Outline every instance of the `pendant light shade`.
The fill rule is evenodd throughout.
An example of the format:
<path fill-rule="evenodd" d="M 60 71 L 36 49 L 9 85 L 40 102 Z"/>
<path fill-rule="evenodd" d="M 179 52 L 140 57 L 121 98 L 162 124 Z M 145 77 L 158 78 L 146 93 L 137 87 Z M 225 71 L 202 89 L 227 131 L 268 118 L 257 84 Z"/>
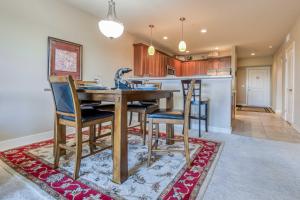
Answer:
<path fill-rule="evenodd" d="M 178 48 L 180 52 L 185 52 L 187 47 L 186 44 L 186 42 L 182 40 L 179 42 Z"/>
<path fill-rule="evenodd" d="M 182 24 L 180 25 L 182 25 L 181 28 L 181 39 L 179 43 L 178 48 L 180 52 L 185 52 L 187 48 L 186 42 L 183 40 L 183 23 L 186 19 L 183 17 L 181 17 L 180 20 Z"/>
<path fill-rule="evenodd" d="M 155 54 L 155 50 L 154 45 L 153 47 L 152 45 L 148 47 L 148 55 L 153 56 Z"/>
<path fill-rule="evenodd" d="M 107 3 L 109 3 L 109 8 L 107 16 L 104 20 L 102 20 L 98 23 L 99 29 L 103 35 L 104 35 L 107 37 L 112 39 L 120 37 L 123 33 L 124 32 L 124 28 L 123 24 L 119 21 L 116 15 L 115 6 L 115 2 L 112 0 L 111 0 Z"/>
<path fill-rule="evenodd" d="M 153 56 L 155 53 L 155 49 L 153 45 L 152 44 L 152 30 L 154 27 L 154 25 L 149 25 L 149 27 L 151 31 L 151 36 L 150 34 L 151 38 L 151 44 L 148 48 L 148 55 Z"/>

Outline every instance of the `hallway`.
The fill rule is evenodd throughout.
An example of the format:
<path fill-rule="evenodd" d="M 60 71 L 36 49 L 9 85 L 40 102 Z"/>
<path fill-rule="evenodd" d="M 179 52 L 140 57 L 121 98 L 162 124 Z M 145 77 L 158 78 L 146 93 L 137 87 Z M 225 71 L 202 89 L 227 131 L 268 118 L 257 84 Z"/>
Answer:
<path fill-rule="evenodd" d="M 235 120 L 233 122 L 233 134 L 257 138 L 272 140 L 286 142 L 296 143 L 300 143 L 300 134 L 286 122 L 279 117 L 275 114 L 271 113 L 257 112 L 237 111 Z"/>

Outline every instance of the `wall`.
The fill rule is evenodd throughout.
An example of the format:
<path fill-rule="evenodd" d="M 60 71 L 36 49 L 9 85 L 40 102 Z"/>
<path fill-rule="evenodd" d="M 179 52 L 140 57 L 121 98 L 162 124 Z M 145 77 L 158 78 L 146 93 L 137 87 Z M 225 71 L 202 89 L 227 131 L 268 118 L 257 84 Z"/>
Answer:
<path fill-rule="evenodd" d="M 242 58 L 238 59 L 237 63 L 238 67 L 242 67 L 259 66 L 271 66 L 273 63 L 273 57 L 271 56 L 265 56 L 267 57 L 262 57 L 246 58 Z"/>
<path fill-rule="evenodd" d="M 283 80 L 284 82 L 284 76 L 283 72 L 284 68 L 284 56 L 283 51 L 281 48 L 274 56 L 273 64 L 272 77 L 272 108 L 277 114 L 282 115 L 283 111 L 283 89 L 284 85 Z"/>
<path fill-rule="evenodd" d="M 98 30 L 97 23 L 98 19 L 77 9 L 63 3 L 57 0 L 28 0 L 24 1 L 16 0 L 0 0 L 0 67 L 1 71 L 0 78 L 0 140 L 10 139 L 51 130 L 53 127 L 53 113 L 52 94 L 49 92 L 43 92 L 44 88 L 49 88 L 47 77 L 47 37 L 51 36 L 81 44 L 83 45 L 83 79 L 90 80 L 96 77 L 101 78 L 104 84 L 109 86 L 113 84 L 114 72 L 121 66 L 133 66 L 133 48 L 134 38 L 127 34 L 116 40 L 111 40 L 104 37 Z"/>
<path fill-rule="evenodd" d="M 285 70 L 282 62 L 281 61 L 285 54 L 285 52 L 288 46 L 293 42 L 295 42 L 295 69 L 294 78 L 295 82 L 294 95 L 294 100 L 295 104 L 294 109 L 294 123 L 292 124 L 299 132 L 300 130 L 300 106 L 298 102 L 300 102 L 300 17 L 292 28 L 289 33 L 290 38 L 289 41 L 285 41 L 276 53 L 273 60 L 276 65 L 275 69 L 276 71 L 277 76 L 273 76 L 275 82 L 280 83 L 273 86 L 273 90 L 275 91 L 273 94 L 273 99 L 281 100 L 278 102 L 277 100 L 273 106 L 276 108 L 282 108 L 281 104 L 284 104 L 284 70 Z M 276 79 L 279 77 L 279 80 Z"/>
<path fill-rule="evenodd" d="M 232 89 L 235 90 L 236 90 L 236 73 L 238 65 L 237 64 L 237 50 L 236 46 L 233 46 L 231 50 L 231 64 L 232 68 L 231 66 L 232 74 Z"/>
<path fill-rule="evenodd" d="M 245 105 L 247 104 L 246 97 L 246 83 L 247 75 L 246 68 L 238 68 L 237 73 L 237 78 L 236 76 L 237 82 L 237 86 L 236 84 L 237 92 L 237 105 Z"/>
<path fill-rule="evenodd" d="M 259 67 L 272 66 L 273 64 L 273 57 L 271 56 L 265 56 L 267 57 L 263 57 L 243 58 L 239 58 L 237 61 L 237 67 L 238 65 L 237 74 L 237 87 L 236 85 L 237 91 L 237 104 L 240 105 L 245 105 L 246 103 L 246 78 L 246 68 L 253 67 Z M 270 100 L 273 101 L 273 99 Z"/>

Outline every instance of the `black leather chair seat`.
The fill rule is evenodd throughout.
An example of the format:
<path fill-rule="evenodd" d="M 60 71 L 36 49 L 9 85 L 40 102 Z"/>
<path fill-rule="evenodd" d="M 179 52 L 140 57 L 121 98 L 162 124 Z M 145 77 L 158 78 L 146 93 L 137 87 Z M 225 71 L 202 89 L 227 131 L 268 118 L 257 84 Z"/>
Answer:
<path fill-rule="evenodd" d="M 135 112 L 140 112 L 138 111 L 143 110 L 147 112 L 147 113 L 151 113 L 159 109 L 159 106 L 155 104 L 147 104 L 149 105 L 143 104 L 138 103 L 136 104 L 128 104 L 128 111 Z"/>
<path fill-rule="evenodd" d="M 93 109 L 82 109 L 81 112 L 82 117 L 82 121 L 85 122 L 100 119 L 113 116 L 113 113 L 108 111 L 101 111 Z M 75 119 L 74 117 L 66 116 L 61 116 L 61 118 L 66 120 L 75 121 Z"/>
<path fill-rule="evenodd" d="M 109 111 L 113 112 L 115 109 L 115 105 L 113 104 L 102 104 L 96 107 L 93 108 L 100 110 Z"/>
<path fill-rule="evenodd" d="M 149 118 L 154 118 L 171 119 L 175 119 L 182 120 L 184 119 L 184 115 L 182 111 L 178 110 L 171 110 L 162 109 L 158 110 L 152 113 L 147 116 Z"/>

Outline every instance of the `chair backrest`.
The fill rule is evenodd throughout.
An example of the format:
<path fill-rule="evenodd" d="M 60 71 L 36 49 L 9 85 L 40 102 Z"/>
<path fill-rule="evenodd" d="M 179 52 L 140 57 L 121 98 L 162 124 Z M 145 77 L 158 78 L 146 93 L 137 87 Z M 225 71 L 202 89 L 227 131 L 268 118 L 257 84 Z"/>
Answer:
<path fill-rule="evenodd" d="M 146 82 L 143 84 L 148 85 L 154 85 L 155 88 L 159 90 L 161 90 L 162 86 L 162 83 L 160 82 Z M 160 99 L 155 99 L 151 100 L 143 101 L 140 103 L 145 104 L 155 104 L 159 105 L 160 101 Z"/>
<path fill-rule="evenodd" d="M 197 79 L 199 80 L 195 80 L 195 84 L 192 95 L 192 101 L 200 101 L 201 99 L 201 80 Z M 183 97 L 184 102 L 185 102 L 189 88 L 190 88 L 190 85 L 192 80 L 190 79 L 188 80 L 182 80 L 181 83 L 182 83 Z"/>
<path fill-rule="evenodd" d="M 70 76 L 51 76 L 49 79 L 52 91 L 57 115 L 61 115 L 74 117 L 76 121 L 81 121 L 81 113 L 80 106 L 77 93 L 75 86 L 74 79 Z"/>
<path fill-rule="evenodd" d="M 193 95 L 195 87 L 196 80 L 190 80 L 189 88 L 186 96 L 184 108 L 184 120 L 186 124 L 189 120 L 191 107 L 191 102 Z"/>

